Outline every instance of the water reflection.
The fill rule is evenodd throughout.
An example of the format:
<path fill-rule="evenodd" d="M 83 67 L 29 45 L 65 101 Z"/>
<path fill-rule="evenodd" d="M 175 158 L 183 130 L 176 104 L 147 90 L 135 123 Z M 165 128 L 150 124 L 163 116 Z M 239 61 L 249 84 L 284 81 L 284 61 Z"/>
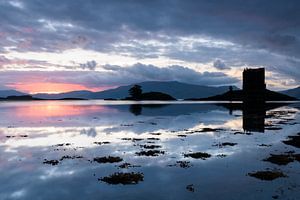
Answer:
<path fill-rule="evenodd" d="M 242 197 L 247 199 L 267 199 L 276 194 L 277 187 L 291 198 L 299 195 L 299 187 L 289 191 L 290 185 L 299 185 L 300 176 L 297 163 L 291 163 L 285 172 L 290 178 L 276 180 L 271 184 L 267 182 L 260 182 L 246 175 L 250 171 L 268 168 L 275 168 L 273 164 L 261 161 L 275 151 L 298 151 L 294 147 L 286 147 L 282 141 L 289 135 L 298 131 L 300 127 L 299 122 L 298 107 L 293 105 L 263 105 L 250 110 L 242 104 L 172 104 L 152 105 L 146 104 L 130 105 L 99 105 L 99 102 L 70 102 L 66 104 L 51 102 L 38 104 L 39 108 L 30 103 L 0 105 L 0 164 L 0 169 L 3 173 L 0 178 L 0 199 L 92 199 L 98 198 L 107 199 L 215 199 L 221 197 L 225 199 L 238 199 Z M 108 176 L 117 172 L 138 172 L 144 174 L 144 181 L 136 185 L 109 185 L 97 179 Z M 113 163 L 99 163 L 92 161 L 96 157 L 108 157 L 106 156 L 119 157 L 124 161 Z M 204 152 L 212 156 L 204 160 L 190 158 L 183 155 L 192 152 Z M 138 156 L 137 152 L 155 150 L 165 152 L 156 156 Z M 264 129 L 268 122 L 281 127 L 282 131 Z M 57 165 L 44 164 L 45 160 L 58 160 Z M 119 165 L 129 163 L 136 167 L 120 168 Z M 194 192 L 187 191 L 186 186 L 193 184 Z M 235 133 L 245 131 L 253 131 L 252 135 Z M 180 163 L 188 163 L 188 168 L 181 167 Z M 265 134 L 255 133 L 264 130 Z M 225 185 L 223 180 L 230 180 Z M 263 186 L 264 192 L 256 192 L 261 190 Z"/>
<path fill-rule="evenodd" d="M 292 103 L 275 103 L 255 102 L 256 103 L 249 102 L 243 103 L 236 103 L 218 104 L 228 109 L 229 110 L 229 114 L 232 115 L 233 111 L 237 111 L 238 110 L 242 111 L 243 123 L 243 128 L 245 132 L 264 132 L 266 123 L 265 124 L 266 113 L 269 109 L 270 110 L 289 105 Z"/>

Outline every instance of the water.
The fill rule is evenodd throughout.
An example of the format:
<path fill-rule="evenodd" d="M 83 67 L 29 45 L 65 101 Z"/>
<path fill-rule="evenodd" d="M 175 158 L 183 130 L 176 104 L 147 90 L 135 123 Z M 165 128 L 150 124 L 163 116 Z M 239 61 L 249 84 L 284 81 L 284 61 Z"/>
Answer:
<path fill-rule="evenodd" d="M 296 135 L 299 131 L 299 104 L 278 105 L 266 106 L 262 109 L 246 110 L 241 108 L 240 103 L 232 104 L 224 102 L 222 104 L 189 102 L 185 103 L 181 102 L 155 102 L 151 104 L 144 102 L 136 105 L 131 102 L 107 101 L 36 101 L 32 102 L 0 102 L 0 171 L 0 199 L 23 199 L 27 200 L 38 199 L 270 199 L 274 198 L 285 199 L 298 199 L 300 195 L 300 173 L 299 162 L 295 161 L 285 165 L 278 165 L 262 160 L 273 154 L 294 151 L 300 153 L 298 148 L 282 143 L 291 135 Z M 143 181 L 128 185 L 106 183 L 100 179 L 116 172 L 130 172 L 143 173 Z M 269 169 L 282 171 L 287 176 L 270 181 L 261 180 L 248 175 L 248 173 Z M 124 161 L 113 163 L 96 163 L 93 158 L 105 156 L 121 157 Z M 211 157 L 204 159 L 195 159 L 184 155 L 195 152 L 209 153 Z M 136 154 L 142 151 L 157 150 L 158 156 L 140 156 Z M 55 166 L 43 162 L 57 159 L 59 163 Z M 119 166 L 126 162 L 135 166 L 121 169 Z M 60 159 L 64 156 L 69 156 L 75 159 Z M 147 149 L 156 144 L 155 149 Z M 226 141 L 229 145 L 222 146 Z"/>

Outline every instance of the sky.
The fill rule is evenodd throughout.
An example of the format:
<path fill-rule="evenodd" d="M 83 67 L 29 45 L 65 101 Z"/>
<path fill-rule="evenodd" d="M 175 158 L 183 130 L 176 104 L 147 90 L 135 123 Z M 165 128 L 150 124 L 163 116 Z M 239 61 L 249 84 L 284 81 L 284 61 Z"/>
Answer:
<path fill-rule="evenodd" d="M 44 92 L 53 93 L 64 92 L 74 90 L 86 90 L 99 91 L 124 85 L 146 81 L 178 81 L 188 83 L 213 86 L 228 85 L 241 86 L 241 74 L 244 68 L 250 68 L 265 67 L 267 88 L 278 90 L 300 86 L 300 1 L 296 0 L 180 0 L 24 0 L 0 0 L 0 89 L 14 89 L 25 92 L 34 93 Z"/>

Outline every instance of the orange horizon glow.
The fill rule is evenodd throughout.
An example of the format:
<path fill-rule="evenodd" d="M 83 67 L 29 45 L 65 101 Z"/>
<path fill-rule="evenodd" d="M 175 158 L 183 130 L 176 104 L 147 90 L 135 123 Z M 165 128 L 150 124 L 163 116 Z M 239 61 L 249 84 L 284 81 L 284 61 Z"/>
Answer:
<path fill-rule="evenodd" d="M 82 106 L 65 105 L 61 105 L 51 102 L 48 103 L 44 105 L 37 105 L 23 106 L 17 107 L 14 111 L 15 115 L 18 117 L 34 120 L 52 117 L 60 117 L 73 116 L 77 116 L 85 114 L 86 115 L 94 113 L 108 113 L 117 112 L 117 110 L 103 106 L 98 105 L 96 106 L 88 106 L 80 105 Z"/>
<path fill-rule="evenodd" d="M 35 83 L 24 83 L 10 84 L 5 86 L 10 87 L 16 90 L 32 94 L 41 93 L 45 93 L 52 94 L 68 92 L 72 91 L 85 90 L 94 91 L 92 92 L 102 91 L 110 88 L 112 87 L 87 87 L 83 85 L 78 84 L 66 83 L 60 83 L 42 82 L 39 82 Z"/>

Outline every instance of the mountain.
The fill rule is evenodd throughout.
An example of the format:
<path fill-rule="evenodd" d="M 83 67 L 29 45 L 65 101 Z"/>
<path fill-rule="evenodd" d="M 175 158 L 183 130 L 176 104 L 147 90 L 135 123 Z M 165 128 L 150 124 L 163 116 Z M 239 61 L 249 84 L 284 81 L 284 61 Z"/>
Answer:
<path fill-rule="evenodd" d="M 229 91 L 219 95 L 212 96 L 207 98 L 197 99 L 193 98 L 187 100 L 198 100 L 217 101 L 243 101 L 247 100 L 247 95 L 242 91 L 244 90 L 234 90 L 236 91 L 229 92 Z M 254 99 L 255 101 L 259 101 L 264 99 L 267 101 L 292 101 L 297 100 L 293 97 L 291 97 L 287 95 L 276 92 L 266 89 L 265 88 L 264 94 L 264 98 L 262 98 Z M 250 102 L 252 100 L 253 102 L 253 99 L 251 99 L 250 98 Z"/>
<path fill-rule="evenodd" d="M 293 97 L 294 97 L 298 99 L 300 99 L 300 85 L 299 87 L 292 89 L 281 91 L 279 92 Z"/>
<path fill-rule="evenodd" d="M 224 93 L 224 92 L 228 91 L 228 86 L 215 87 L 198 85 L 183 83 L 175 81 L 162 82 L 156 81 L 147 81 L 149 82 L 136 83 L 142 87 L 143 92 L 159 92 L 168 94 L 177 99 L 198 98 L 202 98 L 215 95 Z M 107 99 L 111 98 L 116 99 L 121 99 L 129 96 L 128 91 L 134 84 L 124 86 L 99 92 L 81 91 L 76 91 L 58 94 L 37 94 L 33 97 L 40 98 L 54 99 L 67 98 L 75 98 L 98 99 Z M 234 90 L 238 89 L 237 87 L 233 87 Z"/>
<path fill-rule="evenodd" d="M 90 91 L 84 90 L 80 90 L 82 91 L 74 91 L 63 93 L 53 94 L 43 93 L 39 93 L 32 95 L 36 98 L 47 99 L 57 99 L 74 98 L 91 99 L 93 95 L 95 93 Z"/>
<path fill-rule="evenodd" d="M 25 93 L 14 90 L 0 90 L 0 96 L 1 98 L 5 98 L 9 96 L 21 96 L 26 95 Z"/>

